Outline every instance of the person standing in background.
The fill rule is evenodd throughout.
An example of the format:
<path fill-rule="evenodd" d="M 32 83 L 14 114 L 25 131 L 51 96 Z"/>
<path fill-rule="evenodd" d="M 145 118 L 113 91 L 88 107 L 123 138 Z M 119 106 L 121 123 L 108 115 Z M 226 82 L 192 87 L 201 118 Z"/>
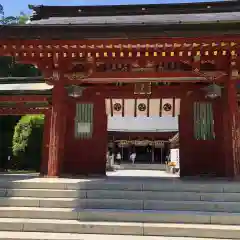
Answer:
<path fill-rule="evenodd" d="M 136 159 L 136 153 L 135 152 L 131 153 L 130 158 L 130 159 L 132 162 L 132 164 L 134 164 Z"/>
<path fill-rule="evenodd" d="M 121 155 L 119 151 L 116 156 L 116 159 L 119 165 L 121 164 Z"/>

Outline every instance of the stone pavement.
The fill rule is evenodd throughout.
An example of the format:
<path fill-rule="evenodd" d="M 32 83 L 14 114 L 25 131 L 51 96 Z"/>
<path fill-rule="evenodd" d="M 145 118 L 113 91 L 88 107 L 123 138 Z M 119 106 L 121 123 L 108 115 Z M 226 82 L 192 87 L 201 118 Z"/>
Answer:
<path fill-rule="evenodd" d="M 167 237 L 141 236 L 134 236 L 112 235 L 97 235 L 93 234 L 89 235 L 85 234 L 68 234 L 50 233 L 24 232 L 1 232 L 0 235 L 0 240 L 30 240 L 97 240 L 95 239 L 102 240 L 215 240 L 217 239 L 204 238 L 188 238 L 184 237 L 184 238 L 171 237 Z M 223 239 L 226 240 L 232 240 L 230 239 Z"/>

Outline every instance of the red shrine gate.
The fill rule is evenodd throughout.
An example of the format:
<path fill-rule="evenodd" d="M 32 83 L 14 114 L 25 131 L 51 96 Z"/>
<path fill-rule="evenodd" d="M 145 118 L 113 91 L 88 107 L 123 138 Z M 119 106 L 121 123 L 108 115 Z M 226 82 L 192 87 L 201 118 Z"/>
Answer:
<path fill-rule="evenodd" d="M 0 33 L 0 56 L 12 56 L 21 63 L 30 63 L 36 65 L 41 71 L 47 83 L 53 85 L 51 104 L 43 108 L 37 105 L 33 108 L 28 107 L 26 102 L 50 102 L 43 96 L 0 96 L 0 102 L 18 102 L 17 108 L 0 108 L 0 114 L 18 114 L 43 112 L 46 116 L 42 173 L 51 176 L 58 176 L 65 173 L 90 175 L 95 174 L 105 174 L 106 153 L 107 145 L 107 125 L 106 102 L 108 114 L 121 110 L 124 116 L 124 105 L 117 102 L 113 104 L 107 103 L 106 98 L 110 101 L 118 99 L 132 99 L 136 105 L 134 115 L 147 110 L 146 116 L 151 115 L 148 103 L 153 99 L 180 99 L 181 103 L 179 119 L 181 171 L 181 176 L 192 176 L 204 174 L 231 177 L 238 175 L 240 171 L 239 119 L 236 90 L 236 80 L 239 76 L 239 34 L 228 35 L 218 30 L 211 35 L 203 28 L 209 29 L 209 24 L 202 25 L 201 37 L 189 37 L 184 31 L 186 26 L 195 29 L 200 25 L 181 25 L 176 27 L 181 34 L 175 32 L 174 28 L 169 30 L 171 37 L 159 36 L 159 31 L 152 26 L 147 29 L 143 26 L 138 29 L 125 27 L 120 27 L 115 31 L 113 27 L 97 29 L 92 26 L 48 25 L 46 18 L 54 16 L 55 12 L 47 7 L 35 7 L 40 24 L 32 24 L 24 26 L 4 26 Z M 163 105 L 159 101 L 159 117 L 163 111 L 167 112 L 177 106 L 167 102 Z M 79 12 L 79 8 L 66 7 L 66 12 L 70 9 Z M 94 33 L 102 36 L 96 39 L 90 34 Z M 154 11 L 163 11 L 159 5 Z M 118 11 L 118 8 L 111 7 L 111 11 Z M 149 37 L 141 36 L 148 31 Z M 84 11 L 89 12 L 88 8 L 81 7 Z M 125 37 L 118 32 L 124 31 Z M 112 36 L 105 36 L 110 32 Z M 228 29 L 234 28 L 229 25 Z"/>

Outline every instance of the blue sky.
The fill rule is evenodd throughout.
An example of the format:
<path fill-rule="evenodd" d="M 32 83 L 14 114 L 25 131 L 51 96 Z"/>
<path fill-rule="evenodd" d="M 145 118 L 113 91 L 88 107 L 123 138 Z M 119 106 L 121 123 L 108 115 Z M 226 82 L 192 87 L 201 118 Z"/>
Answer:
<path fill-rule="evenodd" d="M 18 15 L 20 11 L 23 11 L 27 13 L 30 13 L 28 9 L 28 4 L 39 5 L 39 4 L 48 5 L 94 5 L 113 4 L 131 4 L 144 3 L 148 4 L 155 3 L 166 3 L 187 2 L 202 2 L 205 0 L 164 0 L 112 0 L 70 0 L 66 1 L 62 0 L 0 0 L 0 2 L 4 7 L 6 16 L 7 15 Z M 207 0 L 210 1 L 212 0 Z"/>

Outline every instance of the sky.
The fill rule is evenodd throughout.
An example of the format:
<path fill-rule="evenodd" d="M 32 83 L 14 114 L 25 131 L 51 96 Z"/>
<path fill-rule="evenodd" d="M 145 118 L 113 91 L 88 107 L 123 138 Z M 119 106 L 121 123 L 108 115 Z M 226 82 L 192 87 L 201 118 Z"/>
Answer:
<path fill-rule="evenodd" d="M 0 5 L 1 3 L 4 7 L 5 14 L 6 16 L 11 15 L 15 16 L 19 14 L 22 11 L 28 14 L 32 13 L 28 10 L 28 4 L 37 5 L 42 5 L 40 4 L 47 5 L 104 5 L 129 4 L 145 4 L 164 3 L 191 2 L 203 2 L 204 0 L 71 0 L 66 1 L 62 0 L 0 0 Z M 212 1 L 210 0 L 206 0 L 204 1 Z"/>

